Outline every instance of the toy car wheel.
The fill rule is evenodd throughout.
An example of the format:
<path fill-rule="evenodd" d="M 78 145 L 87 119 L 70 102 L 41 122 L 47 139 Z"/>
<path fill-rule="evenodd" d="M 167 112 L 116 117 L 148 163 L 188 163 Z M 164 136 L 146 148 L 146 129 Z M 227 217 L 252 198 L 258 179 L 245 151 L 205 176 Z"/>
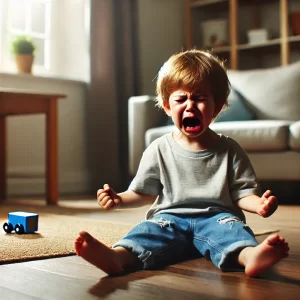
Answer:
<path fill-rule="evenodd" d="M 13 228 L 12 224 L 6 222 L 3 224 L 3 228 L 6 233 L 12 233 L 10 232 L 14 229 Z"/>
<path fill-rule="evenodd" d="M 19 224 L 18 223 L 15 227 L 15 232 L 18 234 L 23 234 L 24 233 L 24 229 L 23 225 Z"/>

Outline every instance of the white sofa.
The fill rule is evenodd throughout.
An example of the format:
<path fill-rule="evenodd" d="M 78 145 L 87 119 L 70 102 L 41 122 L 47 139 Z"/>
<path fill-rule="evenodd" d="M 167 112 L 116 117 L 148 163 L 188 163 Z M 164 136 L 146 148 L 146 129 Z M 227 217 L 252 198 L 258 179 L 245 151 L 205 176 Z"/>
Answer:
<path fill-rule="evenodd" d="M 217 132 L 230 136 L 239 142 L 242 147 L 246 150 L 260 180 L 285 180 L 300 181 L 300 62 L 275 68 L 244 71 L 227 71 L 232 87 L 242 95 L 246 101 L 247 106 L 255 115 L 255 120 L 246 120 L 219 122 L 211 123 L 211 128 Z M 163 111 L 154 106 L 154 96 L 133 96 L 129 100 L 129 172 L 131 176 L 135 175 L 144 149 L 155 139 L 163 134 L 174 131 L 174 125 L 166 125 L 168 118 Z"/>

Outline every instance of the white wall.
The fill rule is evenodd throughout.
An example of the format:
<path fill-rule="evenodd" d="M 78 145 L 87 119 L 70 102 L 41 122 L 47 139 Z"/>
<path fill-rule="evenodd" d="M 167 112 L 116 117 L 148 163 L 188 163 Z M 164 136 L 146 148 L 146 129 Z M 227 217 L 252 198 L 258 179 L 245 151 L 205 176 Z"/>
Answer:
<path fill-rule="evenodd" d="M 171 55 L 182 50 L 184 46 L 185 16 L 184 1 L 180 0 L 143 0 L 138 2 L 138 22 L 137 26 L 138 30 L 138 35 L 140 75 L 140 93 L 153 95 L 155 92 L 155 78 L 161 66 L 169 57 Z"/>
<path fill-rule="evenodd" d="M 0 87 L 28 89 L 51 93 L 67 94 L 67 98 L 59 100 L 58 111 L 59 127 L 59 187 L 60 193 L 67 193 L 72 192 L 83 193 L 88 191 L 89 176 L 86 163 L 85 128 L 86 84 L 75 81 L 45 78 L 28 75 L 16 75 L 0 74 Z M 7 117 L 7 152 L 8 160 L 7 165 L 8 191 L 8 195 L 41 194 L 45 191 L 44 179 L 45 165 L 45 115 L 28 115 L 26 116 L 13 116 Z"/>
<path fill-rule="evenodd" d="M 51 55 L 50 59 L 51 63 L 49 73 L 54 75 L 55 77 L 59 75 L 60 77 L 78 80 L 88 81 L 90 76 L 89 59 L 89 30 L 88 26 L 89 20 L 89 15 L 88 10 L 90 6 L 89 0 L 69 0 L 59 1 L 58 0 L 52 2 L 53 9 L 56 13 L 51 15 L 52 19 L 51 21 L 52 27 Z"/>

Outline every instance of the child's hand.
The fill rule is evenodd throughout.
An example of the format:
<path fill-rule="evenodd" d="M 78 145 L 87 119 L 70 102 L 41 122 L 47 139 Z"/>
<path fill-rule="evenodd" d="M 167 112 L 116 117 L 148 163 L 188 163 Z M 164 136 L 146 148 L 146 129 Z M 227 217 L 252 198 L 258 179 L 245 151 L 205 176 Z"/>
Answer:
<path fill-rule="evenodd" d="M 263 217 L 265 218 L 271 216 L 276 210 L 278 206 L 278 201 L 276 197 L 271 194 L 273 193 L 269 190 L 268 190 L 262 195 L 261 200 L 261 206 L 257 209 L 257 213 Z"/>
<path fill-rule="evenodd" d="M 104 184 L 103 189 L 99 189 L 97 192 L 97 198 L 98 204 L 107 210 L 112 209 L 117 209 L 122 203 L 122 198 L 115 193 L 115 192 L 108 184 Z"/>

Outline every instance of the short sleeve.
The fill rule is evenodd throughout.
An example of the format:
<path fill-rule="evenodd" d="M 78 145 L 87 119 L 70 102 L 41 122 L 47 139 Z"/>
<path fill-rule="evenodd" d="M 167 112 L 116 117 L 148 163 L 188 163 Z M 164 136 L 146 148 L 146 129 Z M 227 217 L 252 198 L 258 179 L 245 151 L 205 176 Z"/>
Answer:
<path fill-rule="evenodd" d="M 156 143 L 154 142 L 148 146 L 144 152 L 141 159 L 138 170 L 136 174 L 129 187 L 129 189 L 142 193 L 146 194 L 155 195 L 159 195 L 162 189 L 160 178 L 160 171 L 158 161 L 159 150 Z"/>

